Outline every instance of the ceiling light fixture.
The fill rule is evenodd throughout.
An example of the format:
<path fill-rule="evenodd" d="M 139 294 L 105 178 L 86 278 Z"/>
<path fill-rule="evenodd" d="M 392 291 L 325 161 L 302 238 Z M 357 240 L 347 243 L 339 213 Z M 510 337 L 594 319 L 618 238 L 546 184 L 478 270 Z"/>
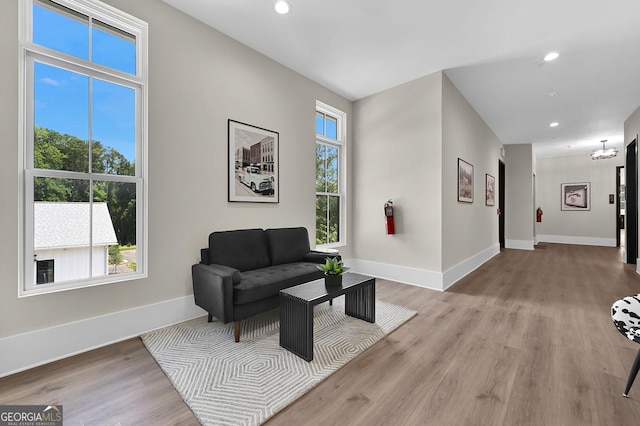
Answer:
<path fill-rule="evenodd" d="M 559 125 L 559 123 L 557 122 L 553 122 L 548 125 L 553 128 L 554 127 L 560 126 Z"/>
<path fill-rule="evenodd" d="M 559 53 L 555 52 L 551 52 L 544 57 L 544 61 L 547 62 L 557 59 L 559 57 Z"/>
<path fill-rule="evenodd" d="M 603 159 L 607 159 L 612 158 L 617 156 L 618 152 L 618 150 L 613 148 L 606 149 L 604 144 L 608 141 L 606 140 L 602 140 L 601 142 L 603 145 L 602 149 L 599 149 L 592 152 L 591 156 L 593 160 Z"/>
<path fill-rule="evenodd" d="M 291 8 L 291 4 L 288 1 L 284 0 L 280 0 L 276 2 L 274 7 L 276 12 L 280 14 L 288 14 Z"/>

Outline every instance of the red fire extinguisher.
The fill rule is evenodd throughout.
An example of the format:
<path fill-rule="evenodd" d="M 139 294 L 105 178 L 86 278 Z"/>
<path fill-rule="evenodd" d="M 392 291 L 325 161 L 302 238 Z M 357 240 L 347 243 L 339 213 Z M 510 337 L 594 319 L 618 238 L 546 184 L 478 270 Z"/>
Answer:
<path fill-rule="evenodd" d="M 542 218 L 543 212 L 541 208 L 539 207 L 538 206 L 537 213 L 537 222 L 542 222 Z"/>
<path fill-rule="evenodd" d="M 384 208 L 385 217 L 386 225 L 386 230 L 387 234 L 395 234 L 395 230 L 393 210 L 393 205 L 392 200 L 390 200 L 385 203 Z"/>

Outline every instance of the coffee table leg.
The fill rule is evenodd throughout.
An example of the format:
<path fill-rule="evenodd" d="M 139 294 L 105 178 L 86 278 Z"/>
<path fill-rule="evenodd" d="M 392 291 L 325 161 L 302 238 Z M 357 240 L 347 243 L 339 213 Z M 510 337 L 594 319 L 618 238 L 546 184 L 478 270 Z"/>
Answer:
<path fill-rule="evenodd" d="M 313 360 L 313 306 L 303 301 L 281 293 L 280 298 L 281 305 L 280 308 L 280 346 L 308 361 Z"/>
<path fill-rule="evenodd" d="M 373 323 L 375 322 L 375 279 L 373 279 L 356 290 L 345 294 L 345 314 L 347 315 Z"/>

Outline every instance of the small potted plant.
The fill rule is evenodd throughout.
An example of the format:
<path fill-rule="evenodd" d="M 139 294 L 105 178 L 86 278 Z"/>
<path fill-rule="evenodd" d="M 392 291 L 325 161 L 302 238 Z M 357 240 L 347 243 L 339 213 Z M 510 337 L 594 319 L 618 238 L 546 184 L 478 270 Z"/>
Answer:
<path fill-rule="evenodd" d="M 327 257 L 325 263 L 317 266 L 320 270 L 324 272 L 325 276 L 325 285 L 332 287 L 340 286 L 342 283 L 342 273 L 346 270 L 343 266 L 342 260 L 336 257 L 331 258 Z"/>

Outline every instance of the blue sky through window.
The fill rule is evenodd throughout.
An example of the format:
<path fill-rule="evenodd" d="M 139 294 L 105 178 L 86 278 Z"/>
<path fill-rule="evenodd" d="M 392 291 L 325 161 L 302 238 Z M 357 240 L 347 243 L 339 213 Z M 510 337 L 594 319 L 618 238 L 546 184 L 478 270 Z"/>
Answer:
<path fill-rule="evenodd" d="M 84 140 L 88 139 L 89 123 L 88 109 L 89 77 L 38 62 L 34 62 L 34 67 L 35 125 L 57 131 L 62 134 L 69 134 Z"/>
<path fill-rule="evenodd" d="M 135 40 L 126 38 L 119 37 L 99 26 L 94 26 L 92 30 L 92 60 L 94 62 L 132 74 L 136 74 L 136 59 Z"/>
<path fill-rule="evenodd" d="M 91 127 L 93 140 L 118 151 L 130 161 L 135 163 L 135 110 L 135 90 L 109 82 L 46 64 L 34 62 L 34 125 L 87 140 Z M 135 38 L 124 35 L 104 24 L 95 21 L 91 34 L 91 45 L 92 58 L 89 58 L 89 18 L 63 8 L 52 10 L 33 3 L 33 43 L 135 75 L 136 61 L 136 51 Z M 91 102 L 91 117 L 89 113 L 89 102 Z"/>
<path fill-rule="evenodd" d="M 88 60 L 89 45 L 88 32 L 88 17 L 84 17 L 76 15 L 57 13 L 34 3 L 33 10 L 33 42 L 40 45 L 84 59 Z"/>
<path fill-rule="evenodd" d="M 337 119 L 319 112 L 316 112 L 316 134 L 322 135 L 330 138 L 337 139 Z"/>

